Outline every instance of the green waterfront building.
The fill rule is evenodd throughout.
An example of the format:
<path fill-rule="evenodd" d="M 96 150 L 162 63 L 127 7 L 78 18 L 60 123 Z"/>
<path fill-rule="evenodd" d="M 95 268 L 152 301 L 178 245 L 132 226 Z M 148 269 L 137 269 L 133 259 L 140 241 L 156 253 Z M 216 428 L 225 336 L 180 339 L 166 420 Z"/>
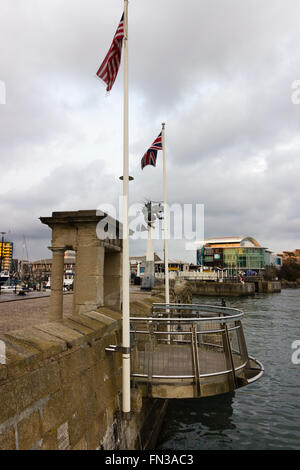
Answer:
<path fill-rule="evenodd" d="M 226 270 L 234 272 L 241 271 L 254 271 L 259 274 L 266 266 L 270 265 L 270 251 L 259 244 L 253 237 L 248 236 L 246 237 L 227 237 L 206 239 L 197 250 L 197 264 L 202 267 Z"/>

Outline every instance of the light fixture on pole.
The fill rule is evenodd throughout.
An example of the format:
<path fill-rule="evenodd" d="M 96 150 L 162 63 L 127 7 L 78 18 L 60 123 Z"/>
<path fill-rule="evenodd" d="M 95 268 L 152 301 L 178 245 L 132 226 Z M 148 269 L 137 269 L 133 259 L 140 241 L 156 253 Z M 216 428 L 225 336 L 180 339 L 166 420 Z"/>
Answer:
<path fill-rule="evenodd" d="M 135 179 L 131 176 L 128 176 L 128 180 L 131 181 Z M 120 176 L 119 178 L 122 182 L 123 180 L 123 176 Z"/>

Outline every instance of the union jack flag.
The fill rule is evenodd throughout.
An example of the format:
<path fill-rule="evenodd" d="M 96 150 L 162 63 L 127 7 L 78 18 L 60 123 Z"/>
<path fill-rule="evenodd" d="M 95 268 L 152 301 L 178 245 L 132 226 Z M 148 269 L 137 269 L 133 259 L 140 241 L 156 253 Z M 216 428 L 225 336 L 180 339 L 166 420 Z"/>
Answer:
<path fill-rule="evenodd" d="M 105 82 L 107 86 L 106 91 L 108 92 L 111 90 L 117 76 L 121 60 L 122 46 L 124 35 L 124 14 L 123 14 L 114 37 L 110 48 L 104 60 L 101 65 L 96 74 L 98 78 Z"/>
<path fill-rule="evenodd" d="M 141 167 L 142 171 L 143 169 L 146 165 L 151 165 L 155 167 L 156 167 L 157 152 L 158 150 L 162 150 L 162 133 L 159 134 L 159 135 L 154 141 L 151 146 L 147 151 L 142 158 L 141 163 Z"/>

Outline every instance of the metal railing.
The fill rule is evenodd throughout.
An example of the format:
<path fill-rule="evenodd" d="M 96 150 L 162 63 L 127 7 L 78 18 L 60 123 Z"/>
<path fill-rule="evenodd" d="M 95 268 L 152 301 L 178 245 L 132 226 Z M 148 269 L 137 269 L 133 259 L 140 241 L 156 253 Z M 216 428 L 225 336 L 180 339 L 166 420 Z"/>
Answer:
<path fill-rule="evenodd" d="M 191 384 L 195 387 L 197 396 L 203 395 L 201 389 L 205 382 L 222 378 L 229 384 L 229 388 L 234 389 L 247 383 L 246 371 L 255 369 L 248 354 L 241 321 L 244 313 L 238 309 L 210 305 L 188 304 L 154 304 L 152 310 L 151 317 L 130 317 L 131 331 L 131 376 L 133 381 L 146 382 L 151 389 L 151 384 L 173 380 L 184 381 Z M 258 372 L 261 372 L 260 362 L 256 361 L 258 365 Z"/>

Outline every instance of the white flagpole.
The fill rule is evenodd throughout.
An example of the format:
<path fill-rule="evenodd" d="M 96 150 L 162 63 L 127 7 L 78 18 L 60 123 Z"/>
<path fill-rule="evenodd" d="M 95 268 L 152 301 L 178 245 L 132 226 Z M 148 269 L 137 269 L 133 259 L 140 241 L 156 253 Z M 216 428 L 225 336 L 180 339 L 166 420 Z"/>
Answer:
<path fill-rule="evenodd" d="M 167 216 L 168 218 L 167 203 L 167 196 L 166 173 L 166 167 L 165 144 L 165 123 L 162 123 L 162 139 L 163 161 L 163 189 L 164 211 L 164 252 L 165 274 L 165 303 L 168 304 L 170 303 L 169 292 L 169 280 L 168 259 L 168 223 Z"/>
<path fill-rule="evenodd" d="M 123 347 L 122 362 L 122 410 L 126 417 L 129 417 L 130 409 L 130 341 L 129 321 L 130 311 L 129 282 L 130 275 L 129 268 L 129 241 L 128 218 L 129 175 L 129 136 L 128 113 L 128 0 L 124 0 L 124 120 L 123 143 L 123 242 L 122 277 L 122 343 Z"/>

